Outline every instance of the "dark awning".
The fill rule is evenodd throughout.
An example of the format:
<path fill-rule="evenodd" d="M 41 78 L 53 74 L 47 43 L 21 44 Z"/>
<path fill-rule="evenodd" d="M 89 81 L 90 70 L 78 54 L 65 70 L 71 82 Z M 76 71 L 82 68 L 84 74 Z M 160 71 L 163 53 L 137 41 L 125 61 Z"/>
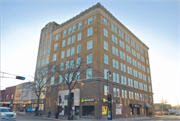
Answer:
<path fill-rule="evenodd" d="M 143 107 L 148 108 L 152 107 L 149 103 L 145 103 L 145 106 Z"/>
<path fill-rule="evenodd" d="M 139 104 L 129 104 L 130 107 L 143 107 Z"/>

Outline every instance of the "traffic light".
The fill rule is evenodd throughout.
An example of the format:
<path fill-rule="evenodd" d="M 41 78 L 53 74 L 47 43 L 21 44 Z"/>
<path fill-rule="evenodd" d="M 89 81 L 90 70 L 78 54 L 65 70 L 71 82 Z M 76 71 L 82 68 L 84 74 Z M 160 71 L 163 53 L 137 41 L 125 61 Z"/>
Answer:
<path fill-rule="evenodd" d="M 59 94 L 59 105 L 62 101 L 61 96 Z"/>
<path fill-rule="evenodd" d="M 111 108 L 111 94 L 108 94 L 108 108 Z"/>
<path fill-rule="evenodd" d="M 20 76 L 16 76 L 16 79 L 23 80 L 25 80 L 25 77 Z"/>
<path fill-rule="evenodd" d="M 71 93 L 70 96 L 70 106 L 71 108 L 74 104 L 74 93 Z"/>

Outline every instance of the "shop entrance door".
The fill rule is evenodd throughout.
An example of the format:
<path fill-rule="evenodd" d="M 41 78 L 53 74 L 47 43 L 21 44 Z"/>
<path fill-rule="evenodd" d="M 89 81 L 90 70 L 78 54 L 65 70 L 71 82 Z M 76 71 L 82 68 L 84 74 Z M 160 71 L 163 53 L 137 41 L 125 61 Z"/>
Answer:
<path fill-rule="evenodd" d="M 137 108 L 137 115 L 140 115 L 140 110 L 141 109 Z"/>
<path fill-rule="evenodd" d="M 148 116 L 148 108 L 145 108 L 146 112 L 146 116 Z"/>

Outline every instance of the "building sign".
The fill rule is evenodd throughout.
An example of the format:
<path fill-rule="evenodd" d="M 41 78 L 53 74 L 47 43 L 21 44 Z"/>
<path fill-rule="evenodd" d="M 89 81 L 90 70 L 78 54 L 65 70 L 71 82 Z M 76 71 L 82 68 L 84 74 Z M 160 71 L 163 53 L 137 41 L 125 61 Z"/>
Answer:
<path fill-rule="evenodd" d="M 16 94 L 16 97 L 20 97 L 20 94 Z"/>
<path fill-rule="evenodd" d="M 136 107 L 134 108 L 138 107 L 136 108 L 141 107 L 143 106 L 139 104 L 129 104 L 130 107 Z"/>
<path fill-rule="evenodd" d="M 122 113 L 122 109 L 116 109 L 116 115 L 121 115 Z"/>
<path fill-rule="evenodd" d="M 116 104 L 116 115 L 122 115 L 122 107 L 123 109 L 122 105 L 123 104 Z"/>
<path fill-rule="evenodd" d="M 82 102 L 94 102 L 96 100 L 94 99 L 86 99 L 82 98 L 81 101 Z"/>

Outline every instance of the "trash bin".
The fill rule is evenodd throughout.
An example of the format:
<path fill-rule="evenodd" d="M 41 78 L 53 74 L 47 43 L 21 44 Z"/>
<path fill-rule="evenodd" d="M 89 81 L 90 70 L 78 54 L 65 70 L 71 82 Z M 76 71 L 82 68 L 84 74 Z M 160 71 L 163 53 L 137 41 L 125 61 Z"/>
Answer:
<path fill-rule="evenodd" d="M 59 113 L 56 113 L 55 115 L 55 119 L 59 119 L 58 118 Z"/>

